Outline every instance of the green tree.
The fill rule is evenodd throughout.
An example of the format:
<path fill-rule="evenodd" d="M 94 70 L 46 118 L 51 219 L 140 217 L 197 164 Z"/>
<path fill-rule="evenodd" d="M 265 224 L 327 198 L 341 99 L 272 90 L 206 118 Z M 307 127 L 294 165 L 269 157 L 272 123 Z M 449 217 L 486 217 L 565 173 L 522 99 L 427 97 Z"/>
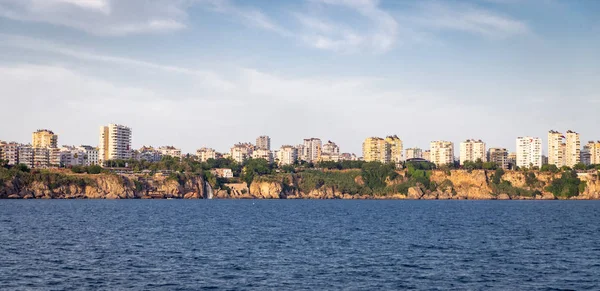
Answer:
<path fill-rule="evenodd" d="M 264 159 L 249 159 L 245 161 L 242 177 L 249 187 L 256 176 L 271 174 L 272 170 L 270 165 L 268 161 Z"/>

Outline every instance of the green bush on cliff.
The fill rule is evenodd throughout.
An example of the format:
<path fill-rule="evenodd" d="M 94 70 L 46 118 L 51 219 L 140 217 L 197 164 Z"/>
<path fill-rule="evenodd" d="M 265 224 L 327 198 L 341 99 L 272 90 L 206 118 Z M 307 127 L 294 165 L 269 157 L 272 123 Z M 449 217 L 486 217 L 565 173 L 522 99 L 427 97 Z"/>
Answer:
<path fill-rule="evenodd" d="M 363 188 L 355 182 L 356 177 L 358 177 L 361 172 L 356 170 L 338 171 L 328 171 L 308 170 L 297 174 L 299 179 L 297 186 L 299 190 L 305 193 L 309 193 L 313 190 L 319 189 L 322 187 L 328 187 L 342 193 L 353 194 L 362 194 Z"/>
<path fill-rule="evenodd" d="M 578 195 L 585 190 L 586 183 L 581 181 L 578 177 L 576 171 L 572 170 L 570 171 L 566 171 L 561 174 L 561 178 L 553 180 L 550 185 L 546 187 L 546 190 L 554 194 L 556 197 L 567 198 L 573 197 Z"/>

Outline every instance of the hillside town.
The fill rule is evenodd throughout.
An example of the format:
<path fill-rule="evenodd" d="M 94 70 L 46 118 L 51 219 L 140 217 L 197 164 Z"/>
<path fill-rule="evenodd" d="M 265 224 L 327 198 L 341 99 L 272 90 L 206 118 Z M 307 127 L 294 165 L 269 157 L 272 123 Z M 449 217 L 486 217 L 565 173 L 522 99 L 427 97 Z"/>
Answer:
<path fill-rule="evenodd" d="M 270 136 L 258 136 L 255 143 L 243 142 L 234 144 L 228 152 L 219 152 L 212 148 L 204 147 L 197 149 L 195 153 L 182 153 L 181 149 L 171 145 L 161 146 L 143 146 L 137 150 L 132 148 L 132 129 L 124 125 L 110 124 L 99 128 L 99 145 L 59 146 L 59 135 L 48 129 L 39 129 L 32 133 L 31 143 L 26 143 L 0 141 L 0 159 L 7 165 L 24 165 L 30 168 L 66 168 L 97 165 L 108 168 L 114 167 L 111 161 L 133 160 L 151 162 L 157 162 L 166 157 L 181 159 L 186 158 L 202 162 L 213 160 L 226 159 L 241 164 L 250 159 L 264 159 L 270 164 L 282 166 L 304 163 L 355 161 L 392 163 L 401 168 L 404 161 L 428 161 L 439 167 L 448 166 L 459 168 L 471 163 L 492 163 L 499 168 L 506 169 L 528 168 L 539 169 L 546 165 L 552 165 L 558 168 L 587 168 L 591 165 L 600 165 L 600 141 L 590 141 L 582 145 L 580 134 L 570 130 L 563 133 L 553 130 L 549 130 L 545 154 L 543 154 L 542 138 L 526 136 L 516 138 L 516 152 L 510 152 L 504 147 L 487 147 L 486 143 L 479 139 L 467 139 L 459 143 L 459 156 L 455 157 L 455 147 L 452 141 L 437 140 L 430 143 L 429 150 L 416 147 L 404 148 L 404 142 L 396 134 L 385 137 L 367 137 L 362 144 L 362 157 L 353 153 L 341 152 L 340 147 L 334 142 L 329 140 L 325 142 L 319 138 L 307 138 L 297 145 L 283 145 L 277 149 L 272 149 Z M 231 172 L 221 171 L 217 176 L 226 177 L 230 176 Z"/>

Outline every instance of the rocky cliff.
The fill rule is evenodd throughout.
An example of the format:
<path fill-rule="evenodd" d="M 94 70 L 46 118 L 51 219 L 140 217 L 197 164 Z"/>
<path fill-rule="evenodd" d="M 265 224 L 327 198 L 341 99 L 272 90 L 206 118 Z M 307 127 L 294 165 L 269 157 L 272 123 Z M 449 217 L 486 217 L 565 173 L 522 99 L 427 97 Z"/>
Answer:
<path fill-rule="evenodd" d="M 140 198 L 144 199 L 155 198 L 174 198 L 201 199 L 206 197 L 206 187 L 210 187 L 204 183 L 202 177 L 195 175 L 187 175 L 181 174 L 176 177 L 169 177 L 158 174 L 153 176 L 101 174 L 93 175 L 83 174 L 46 173 L 44 175 L 38 174 L 30 174 L 14 177 L 5 181 L 0 181 L 0 198 L 20 198 L 29 199 L 33 198 L 54 199 L 73 199 L 77 198 L 90 199 L 129 199 Z"/>

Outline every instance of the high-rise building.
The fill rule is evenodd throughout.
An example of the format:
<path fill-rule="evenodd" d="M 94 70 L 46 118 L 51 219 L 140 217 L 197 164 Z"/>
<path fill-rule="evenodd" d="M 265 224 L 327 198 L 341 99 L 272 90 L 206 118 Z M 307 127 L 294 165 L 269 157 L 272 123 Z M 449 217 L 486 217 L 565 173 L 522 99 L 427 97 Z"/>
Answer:
<path fill-rule="evenodd" d="M 22 145 L 18 147 L 18 162 L 19 164 L 23 164 L 30 168 L 34 168 L 34 151 L 32 146 L 30 145 Z"/>
<path fill-rule="evenodd" d="M 464 165 L 465 161 L 469 161 L 476 162 L 479 158 L 482 162 L 486 162 L 486 144 L 480 140 L 469 139 L 460 143 L 460 165 Z"/>
<path fill-rule="evenodd" d="M 131 141 L 132 135 L 132 131 L 130 128 L 123 125 L 114 124 L 110 124 L 107 126 L 101 126 L 100 128 L 98 152 L 99 152 L 98 161 L 101 166 L 106 161 L 120 159 L 124 160 L 132 158 Z"/>
<path fill-rule="evenodd" d="M 589 144 L 587 144 L 583 146 L 583 148 L 580 153 L 580 162 L 587 166 L 591 164 L 591 153 Z"/>
<path fill-rule="evenodd" d="M 48 168 L 50 165 L 50 148 L 48 147 L 42 147 L 38 148 L 33 148 L 33 167 L 36 168 Z"/>
<path fill-rule="evenodd" d="M 433 141 L 430 145 L 430 161 L 438 166 L 446 165 L 454 163 L 454 147 L 452 142 L 446 141 Z"/>
<path fill-rule="evenodd" d="M 32 147 L 35 148 L 57 148 L 57 145 L 58 135 L 54 134 L 54 132 L 50 130 L 45 129 L 42 129 L 38 130 L 32 134 Z"/>
<path fill-rule="evenodd" d="M 577 164 L 580 163 L 580 158 L 581 146 L 580 137 L 579 133 L 569 130 L 566 132 L 565 155 L 565 165 L 572 168 Z"/>
<path fill-rule="evenodd" d="M 6 160 L 8 165 L 14 165 L 18 164 L 19 147 L 21 146 L 21 145 L 15 142 L 7 142 L 2 145 L 2 154 L 1 159 Z"/>
<path fill-rule="evenodd" d="M 551 129 L 548 133 L 548 164 L 553 165 L 559 168 L 565 165 L 565 150 L 564 135 L 559 132 Z"/>
<path fill-rule="evenodd" d="M 205 162 L 209 159 L 217 159 L 217 153 L 214 149 L 210 148 L 202 147 L 204 148 L 201 148 L 196 151 L 196 155 L 201 162 Z"/>
<path fill-rule="evenodd" d="M 328 142 L 322 145 L 322 148 L 321 161 L 336 161 L 336 162 L 340 160 L 340 149 L 335 142 L 329 141 Z"/>
<path fill-rule="evenodd" d="M 586 146 L 589 152 L 590 158 L 590 164 L 596 165 L 600 165 L 600 141 L 589 141 L 587 145 Z"/>
<path fill-rule="evenodd" d="M 504 169 L 508 169 L 509 167 L 509 157 L 508 159 L 509 154 L 506 148 L 490 148 L 488 151 L 488 156 L 487 158 L 489 162 L 491 162 L 495 163 L 500 167 Z"/>
<path fill-rule="evenodd" d="M 518 137 L 516 141 L 516 166 L 521 167 L 542 167 L 542 142 L 540 138 L 527 136 L 525 137 Z"/>
<path fill-rule="evenodd" d="M 388 136 L 384 139 L 389 145 L 389 153 L 386 153 L 390 156 L 389 160 L 394 163 L 396 164 L 400 164 L 403 160 L 403 143 L 401 139 L 396 135 L 392 135 L 394 136 Z"/>
<path fill-rule="evenodd" d="M 277 158 L 280 165 L 290 165 L 295 163 L 298 159 L 298 150 L 296 147 L 289 145 L 283 145 L 278 152 Z"/>
<path fill-rule="evenodd" d="M 271 140 L 269 136 L 259 136 L 256 140 L 256 147 L 257 149 L 261 149 L 270 150 L 271 148 Z"/>
<path fill-rule="evenodd" d="M 363 153 L 363 157 L 364 161 L 369 162 L 378 161 L 382 163 L 389 163 L 391 160 L 390 153 L 390 149 L 391 145 L 385 139 L 377 137 L 369 137 L 364 140 L 362 147 Z"/>
<path fill-rule="evenodd" d="M 424 150 L 422 154 L 422 158 L 428 161 L 431 161 L 431 151 L 429 150 Z"/>
<path fill-rule="evenodd" d="M 423 158 L 423 153 L 422 149 L 418 148 L 407 148 L 405 151 L 406 154 L 405 155 L 406 160 L 418 158 Z"/>
<path fill-rule="evenodd" d="M 307 139 L 304 139 L 304 150 L 302 155 L 302 159 L 308 162 L 316 162 L 320 160 L 322 151 L 322 143 L 320 139 L 316 138 L 311 138 Z"/>

